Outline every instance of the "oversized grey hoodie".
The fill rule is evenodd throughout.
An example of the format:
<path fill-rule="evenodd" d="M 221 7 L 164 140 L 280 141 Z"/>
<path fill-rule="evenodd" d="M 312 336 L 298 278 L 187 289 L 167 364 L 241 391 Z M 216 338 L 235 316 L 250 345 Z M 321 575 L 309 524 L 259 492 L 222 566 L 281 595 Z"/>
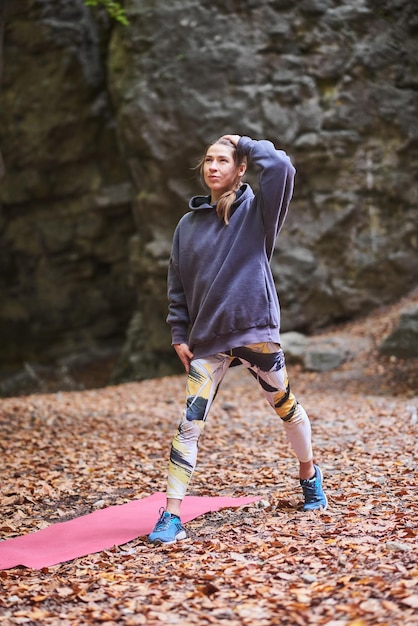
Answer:
<path fill-rule="evenodd" d="M 276 149 L 270 141 L 240 137 L 239 146 L 247 156 L 249 161 L 258 171 L 258 189 L 255 194 L 248 184 L 243 185 L 233 205 L 228 226 L 219 218 L 208 196 L 195 196 L 190 200 L 188 213 L 181 218 L 175 230 L 168 272 L 169 313 L 166 320 L 171 326 L 172 344 L 187 343 L 195 358 L 205 357 L 237 347 L 267 341 L 280 342 L 280 307 L 270 265 L 276 238 L 284 222 L 293 190 L 295 170 L 285 152 Z"/>

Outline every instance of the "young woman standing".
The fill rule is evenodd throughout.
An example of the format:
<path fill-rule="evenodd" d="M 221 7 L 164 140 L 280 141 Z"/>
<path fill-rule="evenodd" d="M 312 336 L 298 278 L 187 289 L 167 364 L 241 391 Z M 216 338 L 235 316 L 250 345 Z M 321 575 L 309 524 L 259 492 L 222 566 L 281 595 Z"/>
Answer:
<path fill-rule="evenodd" d="M 224 376 L 233 361 L 239 360 L 258 381 L 267 400 L 283 422 L 290 444 L 299 461 L 300 483 L 304 497 L 303 510 L 326 509 L 327 499 L 323 491 L 321 470 L 313 461 L 310 420 L 290 389 L 283 352 L 280 346 L 280 307 L 270 265 L 276 238 L 284 222 L 293 190 L 295 170 L 288 156 L 267 140 L 256 141 L 240 135 L 225 135 L 208 147 L 200 165 L 201 175 L 210 192 L 210 196 L 195 196 L 190 200 L 188 213 L 181 218 L 175 230 L 168 274 L 169 313 L 167 319 L 171 327 L 172 343 L 187 372 L 185 411 L 171 446 L 167 491 L 167 502 L 149 539 L 152 543 L 168 544 L 186 538 L 186 532 L 181 523 L 181 504 L 196 464 L 198 441 L 211 405 Z M 258 189 L 255 194 L 249 185 L 242 181 L 249 161 L 258 171 Z"/>

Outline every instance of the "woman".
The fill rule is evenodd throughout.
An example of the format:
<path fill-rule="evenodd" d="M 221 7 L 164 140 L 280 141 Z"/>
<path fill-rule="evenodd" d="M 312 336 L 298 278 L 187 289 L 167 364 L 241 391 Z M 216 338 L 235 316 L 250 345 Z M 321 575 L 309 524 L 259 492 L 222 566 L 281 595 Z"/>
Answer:
<path fill-rule="evenodd" d="M 211 196 L 194 196 L 189 203 L 190 211 L 181 218 L 175 231 L 168 273 L 169 312 L 167 320 L 171 327 L 172 343 L 188 375 L 186 389 L 186 408 L 171 446 L 166 505 L 148 539 L 153 543 L 169 544 L 187 537 L 181 522 L 181 503 L 196 464 L 198 441 L 213 399 L 226 372 L 233 361 L 242 363 L 258 381 L 267 400 L 282 420 L 291 445 L 299 461 L 301 486 L 304 496 L 303 510 L 326 509 L 327 500 L 322 488 L 322 472 L 313 462 L 310 420 L 290 390 L 283 351 L 280 346 L 280 308 L 270 266 L 276 238 L 284 222 L 293 190 L 295 170 L 286 154 L 265 140 L 258 141 L 236 135 L 225 135 L 208 147 L 200 165 L 200 171 Z M 249 185 L 242 182 L 248 159 L 259 172 L 259 189 L 255 195 Z"/>

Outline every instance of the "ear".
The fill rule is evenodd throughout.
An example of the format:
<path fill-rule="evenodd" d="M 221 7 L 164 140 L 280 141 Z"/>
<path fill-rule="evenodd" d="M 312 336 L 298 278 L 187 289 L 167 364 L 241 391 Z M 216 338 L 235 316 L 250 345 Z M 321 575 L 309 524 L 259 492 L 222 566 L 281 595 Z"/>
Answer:
<path fill-rule="evenodd" d="M 245 174 L 247 168 L 247 164 L 244 162 L 242 163 L 241 163 L 238 169 L 238 176 L 241 177 Z"/>

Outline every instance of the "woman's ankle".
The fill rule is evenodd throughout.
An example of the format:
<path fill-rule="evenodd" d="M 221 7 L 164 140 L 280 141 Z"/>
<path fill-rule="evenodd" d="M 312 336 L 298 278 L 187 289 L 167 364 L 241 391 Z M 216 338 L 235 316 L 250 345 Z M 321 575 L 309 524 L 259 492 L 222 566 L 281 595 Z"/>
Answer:
<path fill-rule="evenodd" d="M 181 500 L 172 498 L 167 498 L 166 509 L 166 511 L 173 515 L 175 515 L 180 518 L 181 512 Z"/>

